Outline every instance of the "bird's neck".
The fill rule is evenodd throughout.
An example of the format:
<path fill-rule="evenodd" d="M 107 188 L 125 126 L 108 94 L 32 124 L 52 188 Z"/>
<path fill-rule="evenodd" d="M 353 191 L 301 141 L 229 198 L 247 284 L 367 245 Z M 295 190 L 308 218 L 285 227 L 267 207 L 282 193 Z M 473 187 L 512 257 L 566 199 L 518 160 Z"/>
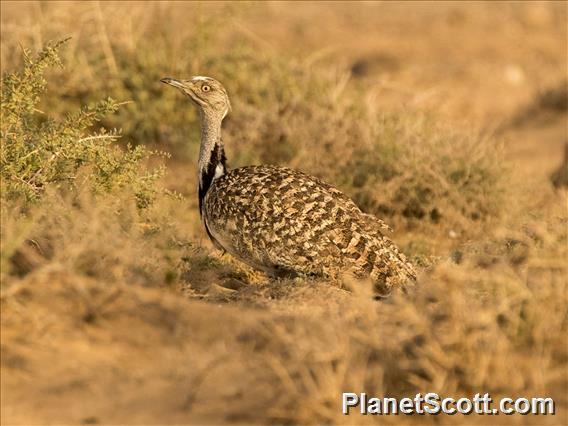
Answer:
<path fill-rule="evenodd" d="M 221 125 L 224 117 L 206 113 L 201 111 L 201 141 L 198 168 L 199 168 L 199 201 L 200 213 L 203 215 L 202 209 L 205 197 L 207 192 L 214 180 L 224 175 L 226 171 L 226 159 L 223 145 L 221 137 Z"/>

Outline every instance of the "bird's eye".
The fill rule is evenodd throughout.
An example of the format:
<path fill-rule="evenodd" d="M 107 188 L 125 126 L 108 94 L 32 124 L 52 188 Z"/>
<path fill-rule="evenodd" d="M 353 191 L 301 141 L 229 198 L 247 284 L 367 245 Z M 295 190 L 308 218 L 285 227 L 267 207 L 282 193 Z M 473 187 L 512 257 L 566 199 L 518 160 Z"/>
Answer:
<path fill-rule="evenodd" d="M 209 92 L 210 90 L 210 86 L 206 85 L 203 85 L 202 87 L 202 91 L 205 92 Z"/>

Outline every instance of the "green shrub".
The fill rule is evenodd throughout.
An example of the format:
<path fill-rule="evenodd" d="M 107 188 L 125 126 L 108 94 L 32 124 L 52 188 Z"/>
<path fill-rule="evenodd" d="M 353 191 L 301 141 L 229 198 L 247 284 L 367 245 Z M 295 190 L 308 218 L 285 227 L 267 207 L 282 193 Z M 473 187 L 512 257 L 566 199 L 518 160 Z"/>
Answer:
<path fill-rule="evenodd" d="M 507 172 L 500 160 L 501 156 L 498 142 L 473 132 L 456 131 L 438 120 L 434 120 L 423 113 L 407 112 L 403 114 L 385 114 L 375 118 L 375 131 L 370 134 L 368 143 L 362 144 L 341 165 L 337 174 L 344 177 L 344 185 L 363 209 L 381 215 L 402 217 L 409 225 L 421 221 L 437 224 L 442 223 L 457 231 L 463 231 L 470 227 L 472 221 L 480 221 L 499 216 L 506 191 L 504 176 Z M 371 122 L 362 124 L 371 127 Z"/>
<path fill-rule="evenodd" d="M 56 119 L 37 108 L 47 89 L 47 84 L 44 73 L 52 65 L 62 65 L 57 51 L 66 40 L 48 45 L 33 58 L 25 48 L 23 54 L 24 63 L 22 69 L 3 75 L 1 106 L 2 121 L 1 128 L 2 149 L 1 154 L 2 200 L 24 199 L 27 203 L 39 200 L 47 187 L 51 185 L 72 188 L 84 182 L 96 192 L 109 192 L 115 189 L 130 188 L 140 207 L 148 206 L 158 192 L 156 181 L 163 175 L 163 168 L 147 170 L 142 166 L 152 153 L 140 146 L 123 150 L 113 143 L 121 135 L 117 129 L 109 130 L 103 128 L 93 131 L 93 127 L 108 115 L 114 113 L 121 104 L 110 98 L 80 108 L 77 112 L 69 113 L 62 119 Z"/>

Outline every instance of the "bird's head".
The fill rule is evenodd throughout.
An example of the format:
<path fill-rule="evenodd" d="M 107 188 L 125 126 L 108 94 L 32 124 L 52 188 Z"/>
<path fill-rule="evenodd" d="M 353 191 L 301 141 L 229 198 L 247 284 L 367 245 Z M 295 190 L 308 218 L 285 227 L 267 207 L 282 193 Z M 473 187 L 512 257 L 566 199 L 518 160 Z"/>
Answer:
<path fill-rule="evenodd" d="M 196 76 L 186 80 L 181 80 L 168 77 L 161 79 L 161 82 L 171 85 L 181 90 L 184 94 L 188 95 L 193 102 L 198 106 L 203 113 L 210 114 L 219 115 L 223 118 L 231 109 L 231 107 L 228 95 L 222 84 L 213 78 L 200 76 Z"/>

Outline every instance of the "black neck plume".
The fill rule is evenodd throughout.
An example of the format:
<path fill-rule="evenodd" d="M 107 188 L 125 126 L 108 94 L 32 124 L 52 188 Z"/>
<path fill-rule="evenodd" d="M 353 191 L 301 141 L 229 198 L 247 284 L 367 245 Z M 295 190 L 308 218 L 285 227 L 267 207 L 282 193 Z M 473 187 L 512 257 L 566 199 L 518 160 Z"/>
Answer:
<path fill-rule="evenodd" d="M 200 215 L 203 216 L 203 212 L 202 210 L 204 201 L 206 194 L 214 180 L 215 179 L 225 174 L 226 170 L 226 158 L 223 146 L 220 140 L 214 144 L 209 160 L 200 170 L 199 197 L 199 205 Z"/>

